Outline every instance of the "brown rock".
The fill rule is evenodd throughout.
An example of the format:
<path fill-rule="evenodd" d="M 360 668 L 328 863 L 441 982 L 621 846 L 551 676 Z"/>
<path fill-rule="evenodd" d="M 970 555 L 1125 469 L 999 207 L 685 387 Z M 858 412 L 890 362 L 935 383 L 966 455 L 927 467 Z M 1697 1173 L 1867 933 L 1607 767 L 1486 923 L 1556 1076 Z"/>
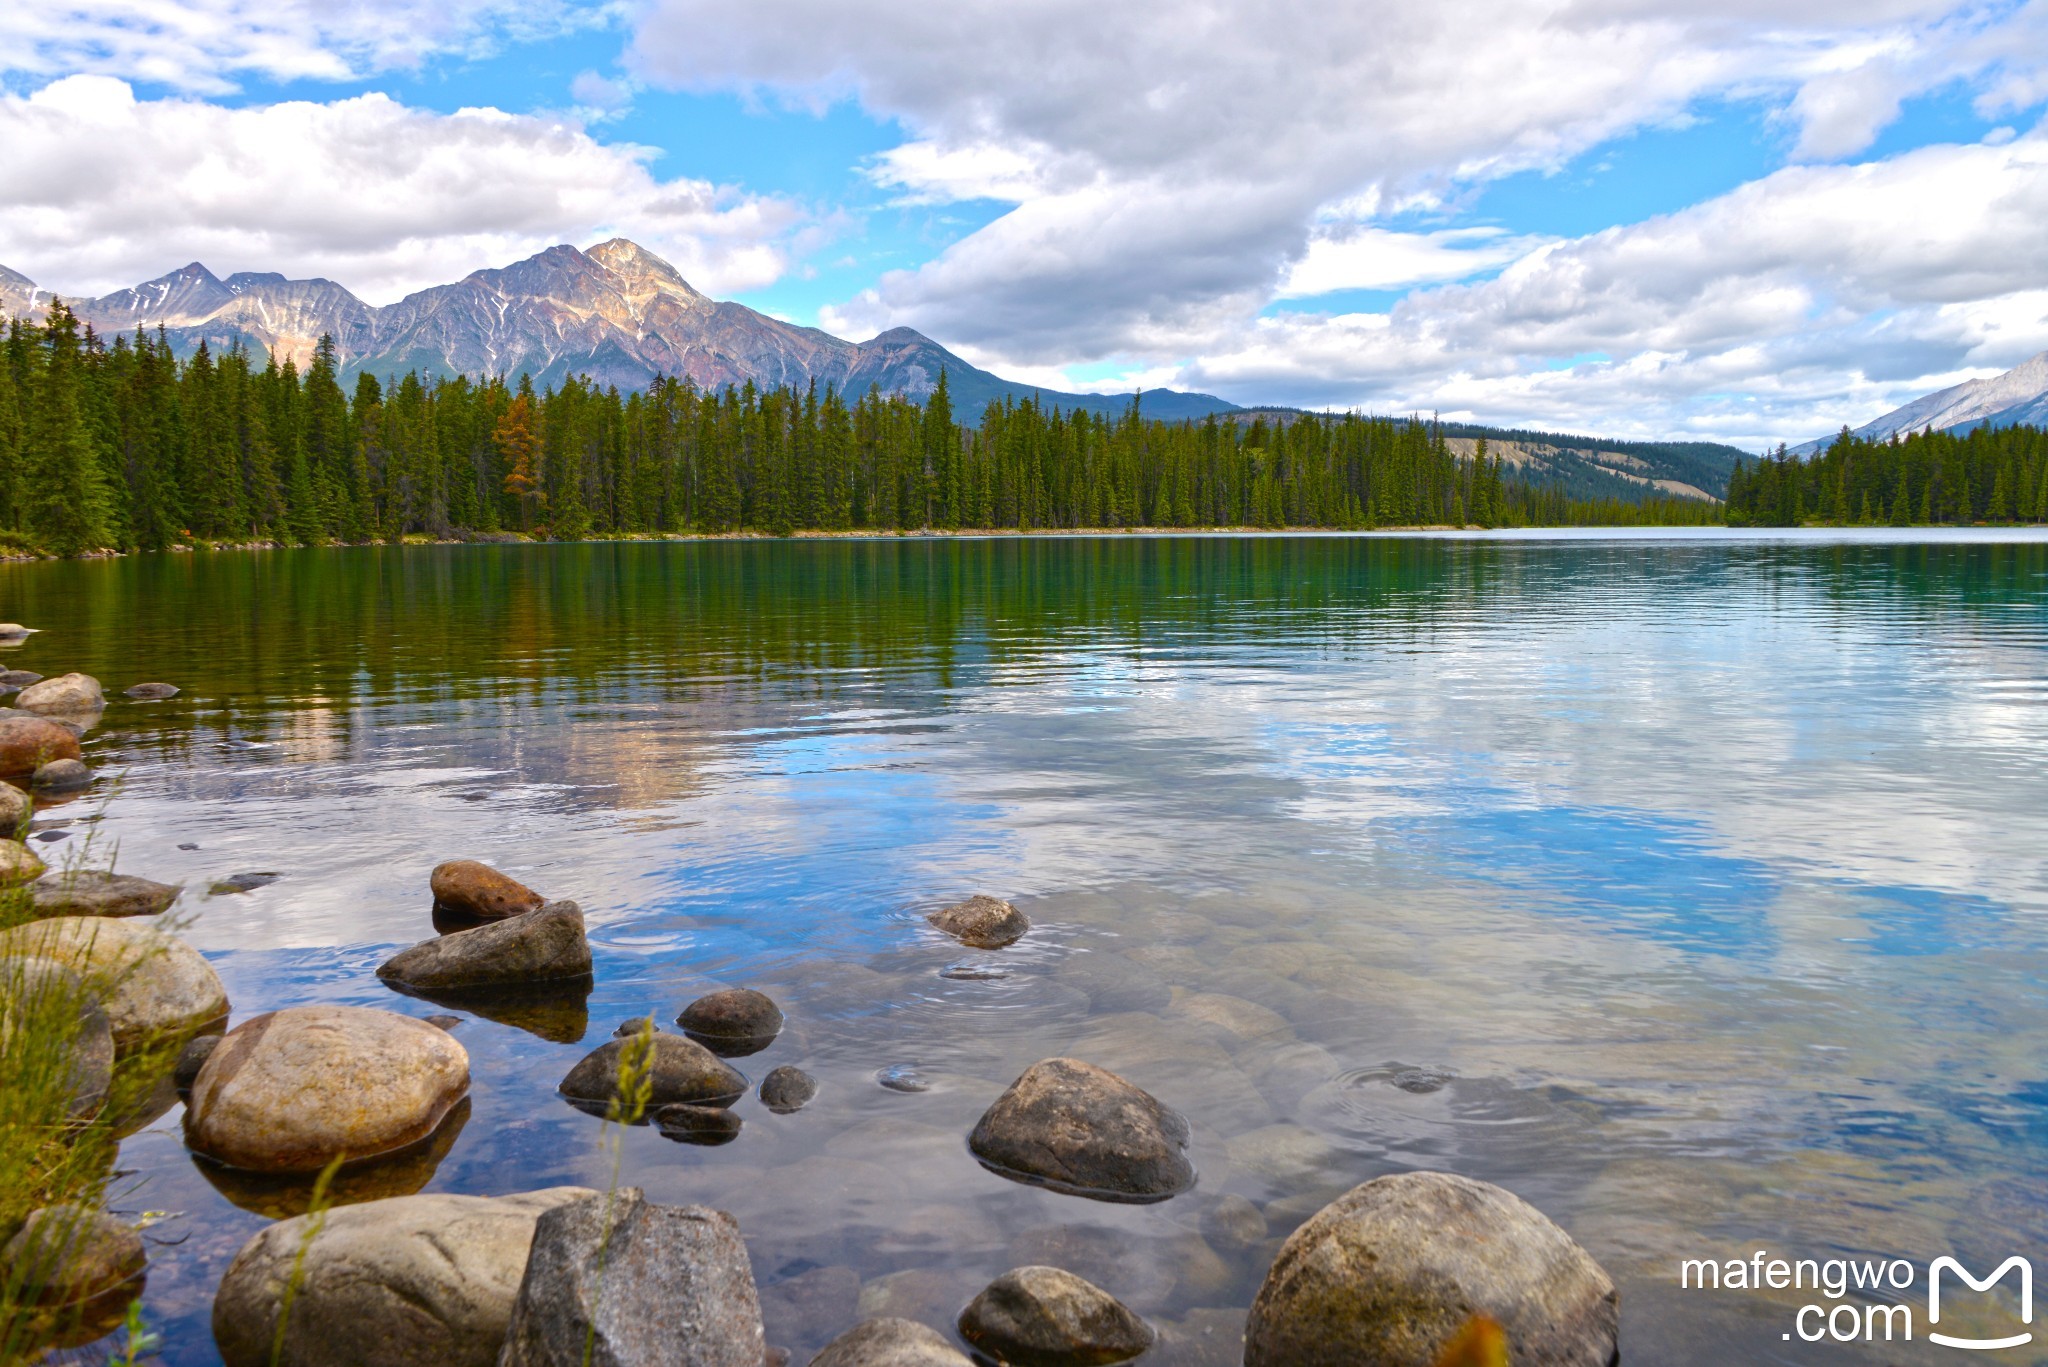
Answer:
<path fill-rule="evenodd" d="M 144 1272 L 147 1254 L 136 1230 L 101 1212 L 75 1205 L 56 1205 L 35 1210 L 0 1252 L 0 1266 L 9 1285 L 20 1283 L 26 1300 L 41 1306 L 71 1306 L 96 1299 L 137 1281 Z"/>
<path fill-rule="evenodd" d="M 1000 948 L 1015 942 L 1029 930 L 1030 924 L 1025 915 L 1007 901 L 984 895 L 978 895 L 966 901 L 929 913 L 926 920 L 935 927 L 971 947 L 989 949 Z"/>
<path fill-rule="evenodd" d="M 46 867 L 41 859 L 21 841 L 0 839 L 0 887 L 14 887 L 33 882 L 46 872 Z"/>
<path fill-rule="evenodd" d="M 648 1113 L 662 1106 L 677 1103 L 728 1106 L 747 1090 L 747 1080 L 701 1045 L 678 1035 L 656 1034 L 652 1036 L 651 1090 Z M 615 1039 L 606 1042 L 574 1066 L 559 1086 L 563 1096 L 587 1108 L 601 1108 L 615 1098 L 620 1060 L 631 1040 Z"/>
<path fill-rule="evenodd" d="M 0 773 L 9 776 L 29 775 L 42 765 L 54 759 L 82 759 L 77 731 L 45 718 L 19 715 L 0 718 Z"/>
<path fill-rule="evenodd" d="M 727 1143 L 737 1138 L 742 1128 L 742 1119 L 729 1109 L 717 1106 L 679 1103 L 659 1107 L 653 1113 L 653 1123 L 664 1137 L 682 1142 L 711 1146 Z"/>
<path fill-rule="evenodd" d="M 90 676 L 79 673 L 69 673 L 40 681 L 23 689 L 13 705 L 23 710 L 34 712 L 77 714 L 95 712 L 104 708 L 105 700 L 99 682 Z"/>
<path fill-rule="evenodd" d="M 450 1034 L 420 1021 L 380 1010 L 342 1006 L 308 1006 L 263 1014 L 230 1031 L 198 1071 L 184 1119 L 188 1147 L 227 1166 L 271 1173 L 317 1171 L 339 1153 L 359 1162 L 407 1147 L 431 1135 L 453 1107 L 467 1095 L 470 1081 L 467 1052 Z"/>
<path fill-rule="evenodd" d="M 1285 1242 L 1254 1303 L 1246 1331 L 1245 1367 L 1323 1367 L 1367 1363 L 1398 1367 L 1432 1367 L 1475 1313 L 1489 1316 L 1504 1328 L 1515 1362 L 1553 1367 L 1610 1367 L 1618 1353 L 1618 1291 L 1590 1255 L 1538 1211 L 1502 1188 L 1449 1174 L 1413 1171 L 1363 1183 L 1321 1210 Z"/>
<path fill-rule="evenodd" d="M 377 977 L 402 988 L 443 992 L 557 982 L 591 975 L 592 961 L 580 908 L 573 902 L 554 902 L 534 911 L 421 942 L 390 959 L 377 969 Z"/>
<path fill-rule="evenodd" d="M 131 686 L 124 691 L 124 695 L 132 700 L 141 701 L 165 700 L 176 697 L 181 690 L 177 686 L 161 682 L 147 682 Z"/>
<path fill-rule="evenodd" d="M 33 804 L 28 794 L 10 784 L 0 782 L 0 836 L 17 837 L 32 815 Z"/>
<path fill-rule="evenodd" d="M 816 1096 L 819 1087 L 816 1079 L 800 1068 L 784 1065 L 771 1070 L 763 1079 L 759 1089 L 760 1099 L 770 1110 L 779 1114 L 790 1114 L 799 1110 Z"/>
<path fill-rule="evenodd" d="M 92 783 L 92 773 L 80 759 L 55 759 L 40 766 L 34 771 L 31 781 L 32 786 L 37 792 L 46 793 L 72 792 L 88 786 Z"/>
<path fill-rule="evenodd" d="M 77 871 L 43 879 L 33 888 L 35 913 L 40 917 L 73 916 L 115 917 L 156 915 L 166 910 L 177 898 L 180 888 L 133 876 L 94 871 Z"/>
<path fill-rule="evenodd" d="M 0 691 L 16 691 L 40 681 L 44 676 L 33 671 L 23 670 L 0 670 Z M 0 640 L 7 639 L 4 634 L 0 634 Z"/>
<path fill-rule="evenodd" d="M 118 1048 L 126 1051 L 156 1039 L 185 1036 L 227 1015 L 229 1006 L 222 982 L 207 961 L 188 945 L 139 919 L 67 916 L 33 921 L 0 933 L 0 954 L 47 958 L 67 966 L 102 1001 Z"/>
<path fill-rule="evenodd" d="M 97 998 L 68 967 L 44 958 L 18 957 L 0 959 L 0 1053 L 11 1049 L 18 1032 L 29 1028 L 48 1029 L 61 1022 L 74 1022 L 69 1031 L 68 1119 L 87 1121 L 100 1113 L 110 1094 L 116 1049 L 111 1026 Z"/>
<path fill-rule="evenodd" d="M 1166 1199 L 1192 1186 L 1196 1175 L 1186 1153 L 1190 1130 L 1184 1117 L 1113 1073 L 1078 1060 L 1059 1058 L 1032 1065 L 985 1113 L 969 1137 L 969 1148 L 987 1166 L 1001 1175 L 1103 1200 L 1141 1203 Z"/>
<path fill-rule="evenodd" d="M 688 1035 L 723 1055 L 742 1056 L 764 1050 L 782 1030 L 785 1017 L 773 1000 L 760 992 L 747 989 L 726 989 L 703 996 L 686 1007 L 676 1020 Z"/>
<path fill-rule="evenodd" d="M 1078 1276 L 1050 1266 L 1028 1266 L 1009 1270 L 978 1294 L 959 1315 L 960 1333 L 981 1352 L 999 1361 L 1029 1367 L 1064 1367 L 1068 1364 L 1106 1365 L 1135 1357 L 1152 1345 L 1154 1334 L 1144 1321 L 1103 1290 Z"/>
<path fill-rule="evenodd" d="M 545 899 L 519 882 L 478 861 L 456 860 L 439 864 L 430 874 L 430 887 L 437 906 L 475 919 L 498 920 L 538 910 L 545 904 Z"/>
<path fill-rule="evenodd" d="M 973 1367 L 972 1361 L 935 1330 L 912 1320 L 888 1317 L 866 1320 L 840 1335 L 811 1361 L 810 1367 Z"/>

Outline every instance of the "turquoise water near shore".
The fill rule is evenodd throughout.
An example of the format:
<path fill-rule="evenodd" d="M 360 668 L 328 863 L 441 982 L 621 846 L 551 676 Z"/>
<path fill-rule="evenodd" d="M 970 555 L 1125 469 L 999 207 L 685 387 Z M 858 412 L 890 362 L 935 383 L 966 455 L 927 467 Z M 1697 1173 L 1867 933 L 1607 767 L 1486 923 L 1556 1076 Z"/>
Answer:
<path fill-rule="evenodd" d="M 864 1310 L 945 1322 L 988 1278 L 1019 1262 L 1058 1262 L 1101 1282 L 1166 1331 L 1150 1362 L 1222 1363 L 1276 1242 L 1332 1195 L 1385 1171 L 1438 1167 L 1506 1185 L 1551 1215 L 1622 1284 L 1625 1363 L 1941 1361 L 1929 1345 L 1811 1346 L 1783 1338 L 1806 1294 L 1679 1291 L 1679 1258 L 2048 1255 L 2048 954 L 2048 536 L 2036 531 L 1675 534 L 1118 537 L 374 548 L 158 556 L 0 567 L 0 617 L 45 629 L 0 657 L 10 667 L 181 685 L 174 702 L 111 704 L 87 751 L 101 778 L 48 858 L 91 838 L 127 871 L 187 885 L 176 913 L 227 981 L 237 1018 L 311 1000 L 440 1011 L 381 987 L 374 966 L 429 933 L 427 871 L 442 858 L 479 857 L 586 909 L 598 968 L 587 1012 L 462 1023 L 475 1081 L 466 1119 L 389 1187 L 488 1193 L 610 1178 L 597 1123 L 553 1096 L 561 1073 L 623 1020 L 731 984 L 775 995 L 791 1026 L 745 1073 L 797 1063 L 824 1083 L 817 1102 L 787 1117 L 745 1101 L 739 1139 L 711 1149 L 630 1133 L 622 1172 L 656 1199 L 712 1203 L 737 1215 L 764 1287 L 819 1271 Z M 1198 1187 L 1157 1207 L 1110 1206 L 1001 1181 L 965 1152 L 972 1121 L 1026 1064 L 1060 1053 L 1112 1067 L 1192 1118 Z M 210 1291 L 237 1247 L 293 1194 L 219 1189 L 182 1150 L 174 1105 L 125 1142 L 116 1209 L 156 1212 L 147 1303 L 171 1364 L 211 1363 Z M 921 912 L 980 890 L 1015 899 L 1037 928 L 1010 950 L 970 952 L 930 931 Z M 1271 1237 L 1237 1248 L 1202 1219 L 1228 1193 L 1260 1207 Z M 806 1356 L 854 1315 L 835 1325 L 771 1316 L 770 1338 Z M 247 870 L 283 875 L 250 894 L 208 896 L 213 881 Z M 908 1095 L 875 1081 L 891 1065 L 915 1067 L 932 1086 Z M 960 960 L 1008 968 L 1000 979 L 941 978 Z"/>

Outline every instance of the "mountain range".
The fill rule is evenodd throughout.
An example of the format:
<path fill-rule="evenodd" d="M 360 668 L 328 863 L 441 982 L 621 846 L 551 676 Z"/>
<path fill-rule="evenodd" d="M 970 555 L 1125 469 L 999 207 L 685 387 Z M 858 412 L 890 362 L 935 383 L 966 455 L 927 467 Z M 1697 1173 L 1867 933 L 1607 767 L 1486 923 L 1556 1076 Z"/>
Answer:
<path fill-rule="evenodd" d="M 1853 436 L 1878 441 L 1927 429 L 1964 432 L 1980 426 L 2001 427 L 2023 424 L 2048 425 L 2048 352 L 2044 352 L 1999 375 L 1968 381 L 1919 398 L 1853 430 Z M 1808 456 L 1824 451 L 1836 438 L 1829 435 L 1792 448 L 1792 455 Z"/>
<path fill-rule="evenodd" d="M 584 250 L 561 244 L 504 268 L 479 270 L 457 282 L 425 289 L 386 306 L 369 305 L 332 280 L 292 280 L 275 273 L 240 272 L 221 279 L 197 261 L 137 286 L 94 299 L 66 299 L 75 312 L 104 336 L 162 329 L 179 355 L 238 343 L 257 353 L 288 357 L 304 369 L 322 335 L 333 336 L 344 380 L 360 373 L 531 377 L 537 387 L 578 375 L 625 390 L 643 388 L 657 376 L 687 377 L 706 389 L 741 384 L 835 387 L 844 393 L 865 393 L 870 386 L 922 401 L 945 371 L 957 414 L 973 423 L 990 400 L 1038 398 L 1062 408 L 1121 413 L 1131 397 L 1044 391 L 980 370 L 911 328 L 895 328 L 858 344 L 699 293 L 669 263 L 629 240 L 613 239 Z M 1236 406 L 1210 395 L 1157 389 L 1141 395 L 1141 410 L 1171 420 L 1235 411 Z M 0 315 L 35 318 L 46 310 L 53 295 L 22 274 L 0 265 Z"/>

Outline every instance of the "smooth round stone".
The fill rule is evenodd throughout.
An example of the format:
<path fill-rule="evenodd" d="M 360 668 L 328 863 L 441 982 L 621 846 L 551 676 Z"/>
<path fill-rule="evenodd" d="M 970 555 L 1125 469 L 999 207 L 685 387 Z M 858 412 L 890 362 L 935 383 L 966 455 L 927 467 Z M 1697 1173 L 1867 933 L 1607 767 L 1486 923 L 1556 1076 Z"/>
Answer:
<path fill-rule="evenodd" d="M 973 1362 L 936 1331 L 916 1321 L 891 1317 L 865 1320 L 834 1339 L 811 1362 L 809 1367 L 973 1367 Z"/>
<path fill-rule="evenodd" d="M 652 1037 L 651 1088 L 648 1111 L 670 1104 L 730 1105 L 748 1090 L 747 1079 L 698 1043 L 674 1034 L 657 1034 Z M 620 1062 L 632 1039 L 613 1038 L 578 1062 L 563 1079 L 559 1089 L 564 1098 L 589 1108 L 604 1107 L 617 1096 Z"/>
<path fill-rule="evenodd" d="M 15 1048 L 18 1032 L 30 1029 L 45 1030 L 66 1019 L 75 1022 L 69 1037 L 68 1119 L 84 1122 L 99 1114 L 110 1094 L 116 1049 L 110 1023 L 97 998 L 69 968 L 45 958 L 19 957 L 0 960 L 0 1052 Z"/>
<path fill-rule="evenodd" d="M 1185 1118 L 1142 1090 L 1107 1070 L 1074 1059 L 1056 1058 L 1032 1065 L 984 1114 L 969 1137 L 969 1147 L 976 1157 L 999 1174 L 1102 1200 L 1139 1203 L 1164 1200 L 1193 1186 L 1196 1174 L 1186 1152 L 1190 1131 Z"/>
<path fill-rule="evenodd" d="M 44 764 L 57 759 L 82 759 L 78 730 L 47 718 L 18 714 L 0 717 L 0 774 L 12 776 L 29 775 Z"/>
<path fill-rule="evenodd" d="M 545 904 L 545 899 L 519 882 L 481 862 L 470 860 L 455 860 L 436 865 L 430 876 L 430 886 L 435 903 L 440 907 L 478 919 L 497 920 L 537 910 Z"/>
<path fill-rule="evenodd" d="M 1618 1293 L 1609 1277 L 1579 1245 L 1532 1206 L 1499 1187 L 1446 1173 L 1410 1172 L 1366 1182 L 1326 1206 L 1287 1239 L 1254 1302 L 1246 1330 L 1245 1367 L 1324 1367 L 1369 1362 L 1394 1367 L 1433 1367 L 1475 1314 L 1489 1316 L 1503 1327 L 1516 1361 L 1566 1367 L 1607 1367 L 1617 1358 Z"/>
<path fill-rule="evenodd" d="M 138 1281 L 146 1267 L 146 1251 L 137 1231 L 103 1212 L 64 1203 L 35 1210 L 0 1251 L 0 1263 L 9 1284 L 20 1283 L 26 1300 L 43 1307 L 74 1306 L 100 1297 Z"/>
<path fill-rule="evenodd" d="M 75 791 L 89 786 L 93 780 L 92 773 L 80 759 L 57 759 L 49 762 L 35 769 L 31 782 L 38 792 L 60 792 Z"/>
<path fill-rule="evenodd" d="M 15 691 L 41 681 L 44 676 L 33 671 L 25 670 L 0 670 L 0 691 Z"/>
<path fill-rule="evenodd" d="M 800 1068 L 784 1065 L 771 1070 L 764 1078 L 759 1089 L 760 1099 L 770 1110 L 779 1114 L 790 1114 L 799 1110 L 817 1096 L 818 1086 L 816 1079 Z"/>
<path fill-rule="evenodd" d="M 137 877 L 96 871 L 77 871 L 43 879 L 33 888 L 35 912 L 41 917 L 68 916 L 118 917 L 158 915 L 167 909 L 177 898 L 180 888 Z"/>
<path fill-rule="evenodd" d="M 1233 1193 L 1224 1195 L 1202 1215 L 1201 1232 L 1205 1240 L 1214 1248 L 1234 1252 L 1248 1250 L 1264 1242 L 1269 1236 L 1269 1226 L 1266 1218 L 1256 1205 L 1244 1197 Z"/>
<path fill-rule="evenodd" d="M 932 912 L 927 915 L 928 922 L 943 932 L 974 948 L 995 949 L 1014 943 L 1030 929 L 1030 923 L 1023 913 L 1006 901 L 985 895 L 978 895 L 965 901 Z"/>
<path fill-rule="evenodd" d="M 34 921 L 0 933 L 0 954 L 50 958 L 75 972 L 89 989 L 99 993 L 118 1048 L 125 1051 L 156 1039 L 187 1035 L 226 1016 L 230 1006 L 221 980 L 205 959 L 188 945 L 142 919 L 66 916 Z"/>
<path fill-rule="evenodd" d="M 14 706 L 27 711 L 78 714 L 98 711 L 105 706 L 105 699 L 98 680 L 81 673 L 69 673 L 44 679 L 23 689 L 16 698 Z"/>
<path fill-rule="evenodd" d="M 621 1023 L 614 1031 L 614 1037 L 622 1039 L 638 1035 L 649 1028 L 649 1018 L 642 1017 L 628 1020 Z M 657 1026 L 651 1033 L 660 1033 Z"/>
<path fill-rule="evenodd" d="M 932 1083 L 912 1064 L 897 1064 L 883 1068 L 875 1074 L 877 1082 L 885 1089 L 905 1093 L 921 1093 L 931 1089 Z"/>
<path fill-rule="evenodd" d="M 44 875 L 47 867 L 38 856 L 20 841 L 0 839 L 0 886 L 15 887 L 32 882 Z"/>
<path fill-rule="evenodd" d="M 342 1006 L 307 1006 L 266 1013 L 231 1030 L 204 1063 L 194 1082 L 185 1118 L 186 1142 L 191 1149 L 230 1167 L 269 1173 L 318 1171 L 339 1153 L 359 1162 L 405 1148 L 428 1137 L 469 1090 L 468 1053 L 448 1033 L 415 1019 L 376 1009 Z"/>
<path fill-rule="evenodd" d="M 176 697 L 181 691 L 177 686 L 161 682 L 147 682 L 134 685 L 124 690 L 124 696 L 134 701 L 145 701 L 166 700 Z"/>
<path fill-rule="evenodd" d="M 1000 1362 L 1029 1367 L 1061 1367 L 1117 1363 L 1139 1355 L 1152 1345 L 1155 1334 L 1145 1322 L 1109 1294 L 1074 1274 L 1048 1266 L 1025 1266 L 1008 1271 L 981 1291 L 961 1313 L 958 1323 L 962 1336 L 984 1354 Z"/>
<path fill-rule="evenodd" d="M 742 1119 L 729 1109 L 707 1105 L 674 1104 L 658 1108 L 653 1115 L 654 1123 L 664 1137 L 685 1142 L 709 1146 L 727 1143 L 737 1138 L 742 1127 Z"/>
<path fill-rule="evenodd" d="M 15 623 L 0 623 L 0 641 L 16 641 L 23 640 L 33 632 L 37 630 Z"/>
<path fill-rule="evenodd" d="M 775 1002 L 766 995 L 750 989 L 724 989 L 699 998 L 682 1011 L 676 1022 L 691 1037 L 726 1056 L 742 1056 L 764 1050 L 782 1030 L 785 1017 Z"/>
<path fill-rule="evenodd" d="M 28 794 L 10 784 L 0 782 L 0 835 L 12 835 L 18 833 L 33 813 L 33 803 Z"/>

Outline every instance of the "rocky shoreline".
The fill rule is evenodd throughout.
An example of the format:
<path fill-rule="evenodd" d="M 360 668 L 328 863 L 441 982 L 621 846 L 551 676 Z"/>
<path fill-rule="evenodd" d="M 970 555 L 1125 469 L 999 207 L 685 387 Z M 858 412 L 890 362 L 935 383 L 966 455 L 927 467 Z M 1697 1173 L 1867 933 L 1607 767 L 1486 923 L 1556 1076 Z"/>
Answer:
<path fill-rule="evenodd" d="M 219 1184 L 332 1182 L 346 1203 L 281 1215 L 242 1246 L 215 1292 L 212 1332 L 227 1367 L 441 1367 L 445 1364 L 699 1364 L 734 1367 L 790 1362 L 788 1347 L 769 1341 L 762 1303 L 788 1293 L 758 1284 L 741 1224 L 716 1208 L 651 1202 L 638 1188 L 557 1187 L 492 1196 L 380 1194 L 380 1181 L 450 1144 L 466 1117 L 473 1077 L 454 1022 L 362 1006 L 288 1005 L 233 1024 L 222 981 L 190 946 L 155 925 L 179 889 L 126 875 L 50 872 L 19 840 L 0 844 L 0 877 L 26 890 L 27 919 L 0 934 L 0 959 L 19 982 L 54 984 L 86 998 L 72 1045 L 74 1117 L 86 1121 L 104 1105 L 116 1059 L 155 1049 L 185 1106 L 185 1146 Z M 1618 1356 L 1619 1298 L 1612 1280 L 1569 1235 L 1509 1191 L 1447 1172 L 1402 1172 L 1363 1183 L 1321 1206 L 1280 1243 L 1249 1310 L 1241 1361 L 1248 1367 L 1362 1363 L 1430 1367 L 1518 1362 L 1608 1367 Z M 1048 1057 L 1026 1068 L 959 1139 L 991 1182 L 1022 1182 L 1076 1201 L 1154 1205 L 1184 1200 L 1199 1187 L 1188 1119 L 1171 1102 L 1187 1081 L 1171 1069 L 1120 1075 L 1082 1057 Z M 727 1061 L 767 1050 L 790 1022 L 768 994 L 735 984 L 680 1005 L 670 1032 L 650 1014 L 627 1021 L 563 1075 L 556 1095 L 604 1125 L 648 1125 L 678 1144 L 742 1142 L 745 1096 L 800 1125 L 821 1084 L 799 1067 L 777 1066 L 755 1086 Z M 1123 1362 L 1154 1349 L 1159 1329 L 1096 1282 L 1056 1258 L 1014 1265 L 940 1322 L 837 1305 L 813 1367 L 994 1362 L 1046 1367 Z M 562 992 L 588 991 L 594 968 L 581 910 L 475 861 L 452 860 L 428 874 L 430 935 L 375 969 L 388 989 L 500 1020 Z M 53 1205 L 6 1234 L 0 1272 L 50 1311 L 91 1327 L 119 1315 L 148 1274 L 137 1231 L 98 1209 Z M 85 765 L 79 742 L 107 704 L 94 679 L 28 679 L 0 724 L 0 767 L 29 790 L 0 784 L 14 834 L 22 834 L 38 802 L 81 788 L 71 769 L 44 781 L 51 764 Z M 1004 899 L 979 895 L 929 913 L 934 931 L 993 956 L 1031 940 L 1031 918 Z M 1229 1249 L 1269 1247 L 1268 1217 L 1243 1197 L 1224 1196 L 1203 1209 L 1200 1237 Z M 884 1089 L 914 1093 L 930 1083 L 900 1067 L 876 1076 Z M 169 684 L 128 689 L 135 704 L 176 695 Z M 1000 979 L 1000 963 L 976 960 L 971 978 Z"/>

